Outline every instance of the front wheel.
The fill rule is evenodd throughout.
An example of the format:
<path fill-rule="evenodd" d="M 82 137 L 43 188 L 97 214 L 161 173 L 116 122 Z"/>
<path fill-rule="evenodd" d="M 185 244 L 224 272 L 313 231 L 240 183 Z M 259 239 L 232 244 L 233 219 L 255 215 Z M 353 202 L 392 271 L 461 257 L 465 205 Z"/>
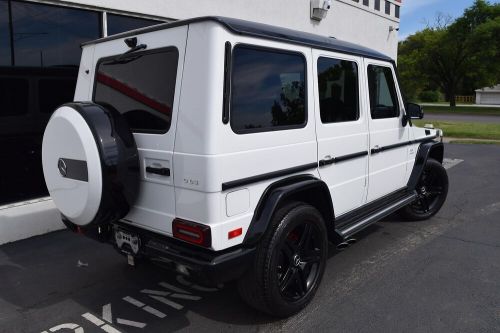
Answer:
<path fill-rule="evenodd" d="M 401 210 L 402 216 L 408 219 L 417 221 L 428 219 L 437 213 L 443 205 L 446 199 L 448 191 L 448 177 L 445 168 L 437 161 L 433 159 L 429 159 L 426 164 L 420 179 L 416 187 L 417 193 L 418 195 L 415 201 Z"/>
<path fill-rule="evenodd" d="M 241 296 L 251 306 L 259 310 L 275 316 L 286 317 L 298 312 L 306 306 L 312 299 L 321 281 L 325 268 L 328 248 L 327 231 L 321 214 L 312 206 L 301 203 L 292 203 L 280 209 L 275 215 L 268 231 L 260 242 L 253 268 L 239 281 L 238 288 Z"/>

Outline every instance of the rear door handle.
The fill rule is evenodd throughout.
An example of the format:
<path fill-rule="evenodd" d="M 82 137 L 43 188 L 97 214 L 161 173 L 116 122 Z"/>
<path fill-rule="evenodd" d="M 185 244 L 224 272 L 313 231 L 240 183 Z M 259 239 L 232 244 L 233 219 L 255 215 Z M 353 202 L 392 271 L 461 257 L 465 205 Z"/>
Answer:
<path fill-rule="evenodd" d="M 171 169 L 162 167 L 158 168 L 149 166 L 146 167 L 146 172 L 149 173 L 151 173 L 163 176 L 170 176 L 170 170 Z"/>

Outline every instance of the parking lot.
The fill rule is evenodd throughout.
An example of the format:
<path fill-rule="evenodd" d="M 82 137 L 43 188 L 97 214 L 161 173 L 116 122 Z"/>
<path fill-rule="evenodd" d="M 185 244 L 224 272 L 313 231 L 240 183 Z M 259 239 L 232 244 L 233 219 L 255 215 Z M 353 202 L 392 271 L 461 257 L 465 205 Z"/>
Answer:
<path fill-rule="evenodd" d="M 0 247 L 0 332 L 160 332 L 183 331 L 295 331 L 378 332 L 496 332 L 500 331 L 500 145 L 446 145 L 445 150 L 449 163 L 450 192 L 445 206 L 436 217 L 424 222 L 401 222 L 396 215 L 370 227 L 357 236 L 358 242 L 342 252 L 332 247 L 322 284 L 313 302 L 301 314 L 286 320 L 278 320 L 258 313 L 241 302 L 234 284 L 211 288 L 203 287 L 149 263 L 132 267 L 126 266 L 126 260 L 112 248 L 67 231 L 57 232 Z"/>

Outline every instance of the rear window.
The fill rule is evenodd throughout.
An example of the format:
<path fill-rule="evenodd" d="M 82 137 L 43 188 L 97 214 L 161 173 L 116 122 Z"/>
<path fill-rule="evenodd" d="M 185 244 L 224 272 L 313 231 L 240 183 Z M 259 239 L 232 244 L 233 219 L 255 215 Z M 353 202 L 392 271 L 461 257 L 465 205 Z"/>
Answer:
<path fill-rule="evenodd" d="M 280 130 L 305 127 L 306 122 L 306 89 L 305 82 L 306 66 L 304 56 L 299 53 L 247 46 L 238 46 L 234 48 L 233 57 L 230 120 L 233 131 L 238 134 Z"/>
<path fill-rule="evenodd" d="M 174 48 L 164 49 L 131 54 L 126 56 L 118 56 L 102 60 L 98 63 L 95 81 L 94 101 L 109 108 L 114 109 L 123 114 L 133 132 L 158 133 L 166 133 L 170 128 L 178 64 L 178 51 Z"/>

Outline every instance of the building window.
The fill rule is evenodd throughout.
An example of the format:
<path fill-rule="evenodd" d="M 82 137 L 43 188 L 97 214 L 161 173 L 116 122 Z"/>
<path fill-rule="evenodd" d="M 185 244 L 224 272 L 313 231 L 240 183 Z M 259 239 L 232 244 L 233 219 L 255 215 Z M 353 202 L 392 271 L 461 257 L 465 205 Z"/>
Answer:
<path fill-rule="evenodd" d="M 320 114 L 322 123 L 334 123 L 359 120 L 358 93 L 358 68 L 355 62 L 322 57 L 318 59 L 318 80 L 320 107 Z"/>
<path fill-rule="evenodd" d="M 96 83 L 94 101 L 100 104 L 107 105 L 124 115 L 132 131 L 137 132 L 165 133 L 170 128 L 176 82 L 178 62 L 178 52 L 176 48 L 158 50 L 135 53 L 118 61 L 114 58 L 109 59 L 99 62 L 96 74 Z"/>
<path fill-rule="evenodd" d="M 380 0 L 375 0 L 375 7 L 374 5 L 375 10 L 381 11 L 380 10 Z"/>
<path fill-rule="evenodd" d="M 109 13 L 105 16 L 107 16 L 107 32 L 108 36 L 111 35 L 116 34 L 127 31 L 145 27 L 161 23 L 165 23 L 163 21 L 159 21 L 147 19 L 133 17 L 114 14 Z"/>
<path fill-rule="evenodd" d="M 400 6 L 396 5 L 395 6 L 395 16 L 396 18 L 400 18 Z"/>
<path fill-rule="evenodd" d="M 100 16 L 98 12 L 33 3 L 11 1 L 14 48 L 14 62 L 16 66 L 42 67 L 65 66 L 79 66 L 81 53 L 80 43 L 100 37 Z"/>
<path fill-rule="evenodd" d="M 305 59 L 302 54 L 268 49 L 256 48 L 249 46 L 236 46 L 233 52 L 233 58 L 230 121 L 233 131 L 239 134 L 296 128 L 303 128 L 306 123 L 306 84 L 305 80 L 306 66 Z"/>
<path fill-rule="evenodd" d="M 6 66 L 11 65 L 11 54 L 10 39 L 9 16 L 9 2 L 2 0 L 0 0 L 0 66 Z"/>
<path fill-rule="evenodd" d="M 380 119 L 398 117 L 399 115 L 399 110 L 394 79 L 392 71 L 389 67 L 372 65 L 368 65 L 368 74 L 370 105 L 372 119 Z"/>
<path fill-rule="evenodd" d="M 363 5 L 368 6 L 369 6 L 369 0 L 363 0 Z"/>
<path fill-rule="evenodd" d="M 385 14 L 390 15 L 391 3 L 389 1 L 385 1 Z"/>

